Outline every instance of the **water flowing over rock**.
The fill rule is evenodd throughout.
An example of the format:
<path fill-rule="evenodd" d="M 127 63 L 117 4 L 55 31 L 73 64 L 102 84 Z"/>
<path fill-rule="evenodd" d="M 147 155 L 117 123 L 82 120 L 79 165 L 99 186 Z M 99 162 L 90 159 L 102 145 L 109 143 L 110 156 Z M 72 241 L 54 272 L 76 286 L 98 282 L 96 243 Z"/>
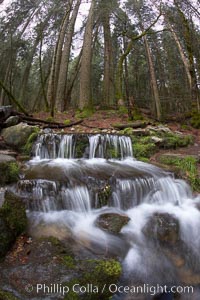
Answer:
<path fill-rule="evenodd" d="M 130 137 L 125 136 L 111 135 L 106 134 L 104 135 L 96 134 L 98 135 L 82 135 L 84 134 L 76 135 L 67 135 L 51 134 L 41 134 L 36 143 L 34 154 L 42 159 L 66 158 L 75 158 L 79 157 L 92 158 L 98 157 L 99 158 L 125 158 L 131 156 L 133 156 L 131 140 Z"/>
<path fill-rule="evenodd" d="M 52 235 L 67 243 L 71 239 L 85 251 L 95 256 L 107 254 L 111 257 L 120 257 L 124 271 L 122 280 L 127 286 L 147 283 L 151 285 L 180 285 L 184 283 L 200 285 L 200 262 L 199 258 L 200 244 L 199 234 L 200 228 L 200 199 L 198 195 L 194 196 L 188 184 L 184 180 L 175 179 L 172 174 L 152 165 L 135 160 L 132 155 L 132 144 L 130 138 L 126 136 L 108 135 L 89 135 L 77 134 L 65 135 L 48 133 L 39 136 L 34 146 L 33 157 L 26 165 L 22 179 L 18 182 L 15 192 L 22 197 L 26 205 L 29 222 L 30 232 L 34 237 L 40 233 L 45 236 Z M 122 293 L 121 299 L 135 299 Z M 147 295 L 138 295 L 144 300 Z"/>

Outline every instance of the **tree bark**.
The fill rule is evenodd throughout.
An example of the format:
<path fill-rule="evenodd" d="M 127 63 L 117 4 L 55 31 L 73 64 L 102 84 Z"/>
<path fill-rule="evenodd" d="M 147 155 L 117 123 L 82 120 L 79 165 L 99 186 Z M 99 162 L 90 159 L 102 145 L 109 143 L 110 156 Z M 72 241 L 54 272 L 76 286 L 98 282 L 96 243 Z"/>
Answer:
<path fill-rule="evenodd" d="M 159 92 L 158 90 L 156 76 L 154 67 L 152 57 L 150 48 L 148 44 L 147 37 L 145 36 L 143 37 L 144 41 L 145 47 L 146 50 L 149 67 L 150 77 L 152 89 L 154 101 L 155 103 L 156 113 L 156 117 L 160 122 L 161 118 L 161 105 L 160 101 Z"/>
<path fill-rule="evenodd" d="M 20 103 L 15 98 L 11 93 L 4 85 L 0 80 L 0 87 L 4 90 L 11 102 L 17 106 L 20 110 L 21 111 L 26 115 L 28 116 L 29 115 L 28 113 Z"/>
<path fill-rule="evenodd" d="M 88 19 L 86 25 L 82 50 L 82 55 L 80 73 L 80 89 L 79 104 L 79 108 L 82 109 L 93 106 L 92 105 L 91 96 L 91 73 L 92 51 L 92 44 L 94 17 L 95 0 L 92 0 L 91 5 L 89 12 Z"/>
<path fill-rule="evenodd" d="M 79 9 L 81 2 L 81 0 L 77 0 L 68 26 L 64 44 L 64 48 L 62 54 L 60 67 L 59 71 L 58 82 L 56 98 L 57 107 L 59 111 L 64 111 L 64 107 L 68 104 L 65 103 L 65 94 L 66 86 L 68 75 L 68 67 L 69 63 L 70 53 L 72 42 L 72 38 L 73 36 L 75 23 Z"/>
<path fill-rule="evenodd" d="M 51 67 L 50 76 L 48 85 L 47 96 L 48 102 L 50 106 L 51 110 L 51 115 L 53 118 L 54 114 L 54 110 L 56 101 L 56 95 L 58 79 L 60 64 L 61 63 L 62 51 L 65 35 L 69 20 L 70 13 L 73 0 L 70 0 L 67 6 L 66 12 L 61 25 L 56 45 L 53 56 Z"/>
<path fill-rule="evenodd" d="M 114 103 L 114 75 L 113 54 L 112 43 L 110 25 L 110 18 L 108 10 L 104 10 L 104 14 L 102 18 L 103 27 L 104 33 L 104 70 L 103 91 L 103 105 L 108 106 L 112 106 Z"/>

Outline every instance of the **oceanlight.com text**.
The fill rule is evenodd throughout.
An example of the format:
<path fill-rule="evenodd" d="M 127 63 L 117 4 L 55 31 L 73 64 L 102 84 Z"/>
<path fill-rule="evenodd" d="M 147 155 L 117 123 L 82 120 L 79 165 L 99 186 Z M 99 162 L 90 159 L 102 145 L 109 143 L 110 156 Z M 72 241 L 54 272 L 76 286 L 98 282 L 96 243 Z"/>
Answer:
<path fill-rule="evenodd" d="M 111 294 L 119 293 L 117 294 L 145 294 L 154 295 L 164 293 L 171 293 L 176 294 L 174 293 L 185 294 L 191 294 L 195 291 L 193 286 L 170 286 L 164 285 L 162 286 L 158 284 L 153 286 L 154 285 L 145 284 L 136 286 L 130 285 L 131 286 L 126 285 L 106 284 L 102 286 L 97 286 L 90 283 L 85 285 L 81 285 L 77 283 L 71 286 L 64 285 L 60 283 L 53 283 L 49 284 L 39 283 L 34 286 L 28 283 L 25 288 L 26 292 L 30 293 L 35 292 L 38 294 L 54 294 L 65 295 L 71 292 L 78 294 L 103 294 L 104 292 L 108 292 Z"/>

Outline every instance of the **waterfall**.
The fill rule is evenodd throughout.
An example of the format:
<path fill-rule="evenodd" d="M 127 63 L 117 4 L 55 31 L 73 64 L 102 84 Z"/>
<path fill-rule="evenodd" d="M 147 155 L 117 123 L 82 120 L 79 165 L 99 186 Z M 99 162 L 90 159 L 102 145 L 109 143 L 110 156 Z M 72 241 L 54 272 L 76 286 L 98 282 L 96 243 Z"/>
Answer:
<path fill-rule="evenodd" d="M 19 181 L 16 192 L 24 198 L 27 206 L 27 212 L 33 231 L 39 232 L 45 223 L 49 229 L 56 224 L 71 232 L 78 242 L 82 243 L 95 252 L 94 243 L 98 249 L 102 249 L 102 254 L 109 252 L 116 254 L 123 252 L 121 257 L 129 285 L 141 282 L 146 282 L 155 284 L 171 284 L 185 282 L 188 273 L 192 277 L 194 273 L 200 276 L 200 262 L 199 258 L 200 244 L 199 234 L 200 230 L 200 195 L 193 196 L 190 186 L 184 181 L 176 178 L 172 174 L 152 165 L 135 160 L 133 156 L 131 139 L 127 136 L 109 135 L 74 135 L 44 134 L 39 137 L 33 150 L 34 157 L 27 164 L 23 179 Z M 96 225 L 96 219 L 106 213 L 129 216 L 129 223 L 122 227 L 119 236 L 115 235 L 100 228 Z M 184 266 L 178 265 L 183 261 Z M 77 154 L 81 152 L 81 157 Z"/>
<path fill-rule="evenodd" d="M 111 157 L 116 156 L 117 157 L 118 155 L 123 159 L 127 157 L 131 157 L 133 156 L 132 145 L 130 137 L 124 136 L 111 135 L 105 134 L 107 135 L 103 135 L 97 134 L 99 135 L 90 136 L 89 139 L 90 149 L 89 154 L 89 158 L 93 158 L 98 157 L 102 158 L 106 157 L 106 153 L 108 149 L 113 149 L 113 156 L 112 156 L 112 152 L 110 155 Z"/>
<path fill-rule="evenodd" d="M 98 135 L 83 135 L 83 134 L 79 136 L 83 136 L 87 138 L 87 142 L 85 145 L 85 151 L 88 146 L 89 148 L 89 158 L 119 158 L 123 159 L 127 157 L 132 157 L 133 155 L 131 139 L 127 136 L 109 135 L 108 134 L 104 135 L 96 134 Z M 79 142 L 73 134 L 65 135 L 67 134 L 41 134 L 36 142 L 33 153 L 35 157 L 39 157 L 40 159 L 71 158 L 75 158 L 76 156 L 77 149 L 79 146 Z M 82 157 L 84 154 L 83 150 Z"/>

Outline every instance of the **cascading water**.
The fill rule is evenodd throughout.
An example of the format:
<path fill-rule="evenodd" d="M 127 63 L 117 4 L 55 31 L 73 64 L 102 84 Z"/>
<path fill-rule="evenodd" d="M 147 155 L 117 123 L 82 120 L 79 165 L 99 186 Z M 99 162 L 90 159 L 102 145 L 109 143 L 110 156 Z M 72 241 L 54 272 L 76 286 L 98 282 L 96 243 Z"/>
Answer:
<path fill-rule="evenodd" d="M 53 225 L 67 228 L 79 242 L 89 245 L 96 245 L 97 250 L 104 252 L 105 248 L 116 254 L 120 254 L 124 268 L 125 280 L 130 284 L 138 284 L 142 283 L 171 285 L 192 283 L 195 285 L 200 274 L 200 262 L 199 258 L 200 242 L 200 196 L 194 197 L 189 186 L 184 181 L 175 179 L 173 175 L 149 164 L 137 161 L 133 157 L 131 139 L 125 136 L 109 135 L 84 135 L 85 144 L 81 144 L 82 155 L 85 158 L 80 158 L 80 141 L 83 137 L 72 135 L 45 134 L 40 136 L 36 142 L 33 152 L 34 156 L 32 160 L 28 162 L 24 177 L 18 184 L 17 191 L 25 198 L 27 205 L 27 212 L 33 230 L 42 232 L 42 225 L 47 224 L 49 229 Z M 120 237 L 99 228 L 95 223 L 99 216 L 108 212 L 126 215 L 131 219 L 121 230 Z M 181 299 L 194 299 L 191 295 L 187 298 L 183 294 Z M 129 299 L 136 299 L 125 295 L 120 295 Z M 138 299 L 148 299 L 144 297 Z"/>

